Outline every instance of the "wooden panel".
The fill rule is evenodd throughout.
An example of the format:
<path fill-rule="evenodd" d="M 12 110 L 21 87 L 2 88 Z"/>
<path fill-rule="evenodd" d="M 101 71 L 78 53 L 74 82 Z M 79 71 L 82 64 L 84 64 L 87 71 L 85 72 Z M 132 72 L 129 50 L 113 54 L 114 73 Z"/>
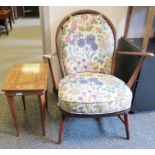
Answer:
<path fill-rule="evenodd" d="M 143 39 L 144 38 L 142 43 L 142 47 L 145 51 L 146 50 L 148 45 L 149 39 L 150 38 L 153 26 L 154 19 L 155 13 L 155 7 L 154 6 L 150 6 L 152 7 L 149 7 L 148 16 L 147 14 L 147 19 L 145 27 L 144 35 Z"/>
<path fill-rule="evenodd" d="M 41 64 L 38 63 L 34 64 L 15 64 L 9 73 L 8 77 L 2 89 L 3 91 L 7 91 L 12 90 L 12 91 L 32 90 L 45 90 L 47 86 L 48 70 L 48 65 L 46 64 Z"/>
<path fill-rule="evenodd" d="M 129 6 L 128 9 L 127 14 L 125 27 L 124 34 L 124 38 L 126 39 L 128 34 L 130 22 L 131 21 L 131 17 L 133 8 L 133 6 Z"/>

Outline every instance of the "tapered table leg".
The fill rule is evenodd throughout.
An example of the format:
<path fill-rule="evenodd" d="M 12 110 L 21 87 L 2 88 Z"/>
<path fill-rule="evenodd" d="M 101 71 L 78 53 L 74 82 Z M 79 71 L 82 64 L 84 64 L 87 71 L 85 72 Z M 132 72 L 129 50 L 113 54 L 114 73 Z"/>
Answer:
<path fill-rule="evenodd" d="M 24 110 L 25 111 L 26 111 L 25 98 L 26 97 L 22 95 L 22 99 Z"/>
<path fill-rule="evenodd" d="M 45 100 L 45 94 L 37 96 L 39 97 L 39 101 L 40 109 L 41 121 L 42 131 L 42 135 L 45 136 L 45 103 L 46 105 Z"/>
<path fill-rule="evenodd" d="M 48 90 L 46 90 L 45 93 L 45 97 L 46 109 L 48 109 Z"/>
<path fill-rule="evenodd" d="M 16 133 L 18 137 L 19 135 L 19 129 L 17 121 L 16 114 L 15 106 L 14 97 L 12 96 L 7 96 L 7 99 L 8 103 L 12 116 L 15 128 L 16 128 Z"/>

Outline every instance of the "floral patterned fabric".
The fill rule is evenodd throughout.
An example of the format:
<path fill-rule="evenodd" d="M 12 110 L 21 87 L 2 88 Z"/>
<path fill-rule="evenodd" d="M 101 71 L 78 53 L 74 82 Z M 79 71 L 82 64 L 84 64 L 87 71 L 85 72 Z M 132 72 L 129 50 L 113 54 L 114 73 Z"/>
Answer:
<path fill-rule="evenodd" d="M 79 73 L 67 76 L 60 81 L 59 88 L 59 101 L 58 105 L 65 111 L 70 112 L 68 113 L 83 114 L 101 114 L 117 112 L 130 108 L 131 104 L 132 97 L 132 93 L 131 91 L 125 83 L 119 79 L 111 75 L 98 73 L 90 73 L 86 72 L 84 73 Z"/>
<path fill-rule="evenodd" d="M 85 15 L 81 15 L 71 16 L 70 18 L 63 26 L 63 28 L 61 38 L 61 44 L 63 59 L 64 64 L 67 74 L 71 74 L 81 72 L 100 72 L 108 74 L 111 72 L 112 57 L 114 48 L 114 38 L 113 33 L 110 26 L 108 24 L 102 17 L 101 15 L 83 14 Z"/>

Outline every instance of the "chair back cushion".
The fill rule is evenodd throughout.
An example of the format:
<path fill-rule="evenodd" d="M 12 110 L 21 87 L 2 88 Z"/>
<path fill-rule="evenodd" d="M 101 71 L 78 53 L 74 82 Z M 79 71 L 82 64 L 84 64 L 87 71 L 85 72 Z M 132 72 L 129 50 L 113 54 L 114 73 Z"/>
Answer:
<path fill-rule="evenodd" d="M 67 21 L 63 23 L 60 37 L 60 47 L 62 56 L 62 60 L 66 74 L 71 74 L 85 72 L 89 72 L 110 74 L 111 72 L 112 64 L 112 60 L 115 44 L 115 38 L 113 30 L 111 26 L 103 16 L 99 14 L 98 15 L 94 14 L 90 14 L 88 13 L 86 14 L 80 14 L 72 16 L 69 17 Z"/>

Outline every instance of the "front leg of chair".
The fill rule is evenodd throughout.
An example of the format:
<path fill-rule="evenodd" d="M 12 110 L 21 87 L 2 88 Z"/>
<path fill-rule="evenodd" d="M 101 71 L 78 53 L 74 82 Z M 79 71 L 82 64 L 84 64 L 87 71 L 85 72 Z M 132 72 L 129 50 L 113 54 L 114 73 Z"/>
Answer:
<path fill-rule="evenodd" d="M 126 137 L 128 141 L 130 139 L 129 126 L 129 114 L 127 113 L 128 114 L 124 114 L 124 123 L 126 131 Z"/>
<path fill-rule="evenodd" d="M 61 117 L 59 131 L 59 135 L 58 144 L 61 144 L 62 142 L 62 137 L 64 129 L 65 115 L 61 114 Z"/>

